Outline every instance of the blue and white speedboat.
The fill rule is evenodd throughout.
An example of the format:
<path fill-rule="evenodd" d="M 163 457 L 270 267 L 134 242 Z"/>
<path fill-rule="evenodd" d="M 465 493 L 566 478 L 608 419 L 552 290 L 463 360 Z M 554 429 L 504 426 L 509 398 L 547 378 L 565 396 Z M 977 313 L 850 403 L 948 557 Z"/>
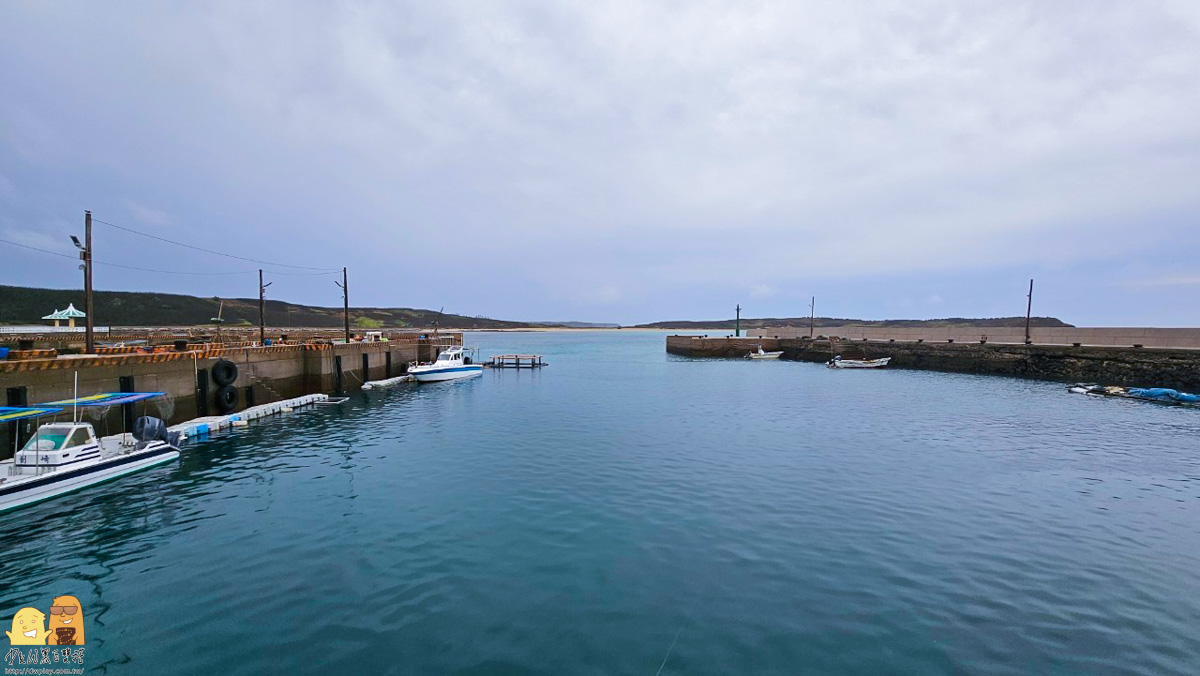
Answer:
<path fill-rule="evenodd" d="M 80 422 L 74 414 L 71 422 L 53 422 L 40 425 L 33 437 L 16 452 L 13 459 L 0 462 L 0 512 L 49 499 L 152 467 L 179 458 L 178 434 L 168 432 L 165 423 L 158 418 L 142 417 L 135 422 L 133 433 L 98 439 L 91 424 Z M 58 414 L 63 406 L 108 406 L 126 404 L 156 396 L 163 393 L 111 393 L 56 402 L 38 407 L 0 407 L 0 422 Z"/>
<path fill-rule="evenodd" d="M 482 365 L 472 363 L 471 358 L 465 354 L 464 348 L 459 345 L 447 348 L 440 352 L 435 362 L 422 364 L 414 363 L 408 368 L 408 374 L 412 375 L 417 382 L 434 382 L 466 378 L 481 375 L 483 370 Z"/>

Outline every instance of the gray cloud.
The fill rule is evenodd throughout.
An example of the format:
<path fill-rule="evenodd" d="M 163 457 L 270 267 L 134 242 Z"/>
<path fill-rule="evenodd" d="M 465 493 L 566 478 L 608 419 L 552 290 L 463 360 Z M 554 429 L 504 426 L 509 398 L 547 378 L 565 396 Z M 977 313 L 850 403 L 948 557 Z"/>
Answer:
<path fill-rule="evenodd" d="M 1175 273 L 1200 251 L 1195 225 L 1200 198 L 1200 12 L 1193 3 L 722 3 L 502 3 L 203 4 L 178 6 L 4 5 L 0 21 L 10 28 L 1 56 L 0 173 L 7 178 L 0 232 L 59 235 L 87 207 L 115 222 L 147 224 L 166 236 L 244 247 L 300 264 L 352 266 L 358 303 L 440 306 L 473 314 L 630 320 L 717 315 L 748 299 L 763 315 L 802 314 L 798 298 L 817 292 L 845 314 L 977 314 L 1022 303 L 1001 279 L 1046 278 L 1063 290 L 1057 313 L 1073 321 L 1192 323 L 1177 287 L 1122 286 L 1102 283 L 1096 272 L 1136 265 Z M 112 274 L 112 286 L 250 295 L 233 282 Z M 70 284 L 76 275 L 30 261 L 6 268 L 7 282 Z M 287 297 L 334 304 L 327 280 L 288 280 Z M 238 264 L 162 249 L 183 269 Z M 118 252 L 139 242 L 106 232 Z M 956 283 L 975 286 L 974 296 L 951 292 Z"/>

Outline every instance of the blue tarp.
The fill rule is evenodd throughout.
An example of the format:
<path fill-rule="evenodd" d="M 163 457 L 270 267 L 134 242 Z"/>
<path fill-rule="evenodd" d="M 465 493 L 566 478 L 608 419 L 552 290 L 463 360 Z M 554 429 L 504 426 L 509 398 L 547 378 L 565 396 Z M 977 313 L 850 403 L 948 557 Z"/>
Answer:
<path fill-rule="evenodd" d="M 14 407 L 0 406 L 0 421 L 9 422 L 32 417 L 37 417 L 54 414 L 62 411 L 62 408 L 52 407 Z"/>
<path fill-rule="evenodd" d="M 164 395 L 164 392 L 144 392 L 140 393 L 106 393 L 46 403 L 47 406 L 108 406 L 126 404 Z"/>
<path fill-rule="evenodd" d="M 1170 401 L 1184 403 L 1200 403 L 1200 396 L 1194 394 L 1182 393 L 1176 390 L 1165 388 L 1129 388 L 1127 391 L 1130 396 L 1147 399 L 1151 399 L 1159 401 Z"/>

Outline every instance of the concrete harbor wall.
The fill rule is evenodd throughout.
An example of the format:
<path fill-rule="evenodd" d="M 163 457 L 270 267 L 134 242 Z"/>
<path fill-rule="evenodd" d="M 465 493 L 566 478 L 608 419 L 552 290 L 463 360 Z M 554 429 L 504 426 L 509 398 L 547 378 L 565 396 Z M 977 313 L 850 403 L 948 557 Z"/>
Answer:
<path fill-rule="evenodd" d="M 414 335 L 410 340 L 340 344 L 318 343 L 286 345 L 233 347 L 222 345 L 193 346 L 187 351 L 93 355 L 72 355 L 0 361 L 0 390 L 12 398 L 22 387 L 27 405 L 73 398 L 77 373 L 79 396 L 122 390 L 122 378 L 133 378 L 132 391 L 162 391 L 167 396 L 134 405 L 136 415 L 148 414 L 164 418 L 170 425 L 218 412 L 215 398 L 219 385 L 211 378 L 212 368 L 223 359 L 238 365 L 235 386 L 239 400 L 233 411 L 306 394 L 335 392 L 340 381 L 342 390 L 357 389 L 363 382 L 402 374 L 410 361 L 432 359 L 436 346 Z M 119 406 L 109 410 L 89 409 L 86 418 L 103 434 L 122 430 L 122 413 Z M 0 425 L 0 458 L 11 457 L 17 422 Z M 461 334 L 441 334 L 440 341 L 461 344 Z"/>
<path fill-rule="evenodd" d="M 988 374 L 1071 382 L 1080 382 L 1141 387 L 1165 387 L 1200 393 L 1200 350 L 1153 348 L 1006 344 L 953 342 L 931 343 L 927 342 L 847 341 L 836 342 L 789 338 L 713 338 L 689 336 L 668 336 L 666 343 L 667 353 L 692 357 L 739 358 L 761 345 L 765 351 L 782 350 L 784 359 L 824 362 L 837 353 L 846 358 L 892 358 L 888 368 L 911 368 L 966 373 Z"/>
<path fill-rule="evenodd" d="M 1134 346 L 1176 348 L 1200 348 L 1200 328 L 1079 327 L 1034 327 L 1029 331 L 1033 344 L 1050 345 L 1070 345 L 1077 343 L 1084 345 L 1129 347 Z M 832 336 L 852 340 L 880 340 L 940 342 L 978 342 L 985 337 L 988 343 L 1024 344 L 1025 336 L 1024 327 L 897 327 L 848 325 L 816 327 L 813 331 L 814 336 Z M 745 330 L 747 336 L 760 337 L 797 338 L 809 336 L 809 327 L 771 327 Z"/>

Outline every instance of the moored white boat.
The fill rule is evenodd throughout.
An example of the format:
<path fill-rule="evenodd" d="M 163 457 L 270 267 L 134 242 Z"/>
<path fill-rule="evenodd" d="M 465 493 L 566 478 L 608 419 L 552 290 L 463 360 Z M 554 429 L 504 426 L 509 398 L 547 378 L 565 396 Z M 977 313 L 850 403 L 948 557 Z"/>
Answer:
<path fill-rule="evenodd" d="M 848 369 L 880 368 L 885 366 L 890 362 L 890 357 L 868 360 L 852 360 L 842 359 L 839 355 L 827 362 L 827 366 L 831 368 Z"/>
<path fill-rule="evenodd" d="M 440 352 L 435 362 L 423 364 L 415 363 L 409 367 L 408 374 L 414 377 L 416 381 L 421 383 L 445 381 L 471 377 L 482 374 L 483 366 L 472 362 L 471 358 L 465 355 L 464 348 L 460 346 L 453 346 L 445 349 Z"/>
<path fill-rule="evenodd" d="M 165 423 L 158 418 L 142 417 L 137 422 L 133 433 L 98 440 L 91 424 L 76 421 L 44 423 L 26 444 L 16 452 L 13 459 L 0 463 L 0 512 L 42 501 L 152 467 L 178 458 L 177 437 L 168 432 Z M 61 405 L 105 406 L 122 404 L 158 396 L 162 393 L 115 393 L 53 403 Z M 43 406 L 34 408 L 3 408 L 3 420 L 10 420 L 56 414 L 63 408 Z"/>
<path fill-rule="evenodd" d="M 760 344 L 756 350 L 747 354 L 747 358 L 752 359 L 778 359 L 783 353 L 783 351 L 777 351 L 765 352 Z"/>

